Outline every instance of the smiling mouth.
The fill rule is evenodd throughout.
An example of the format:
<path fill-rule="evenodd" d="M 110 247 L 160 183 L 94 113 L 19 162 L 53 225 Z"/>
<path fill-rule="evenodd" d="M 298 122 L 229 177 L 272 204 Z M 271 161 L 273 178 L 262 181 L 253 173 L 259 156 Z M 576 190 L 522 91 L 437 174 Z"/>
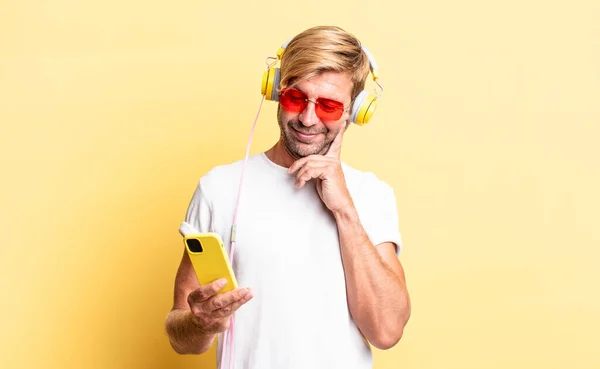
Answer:
<path fill-rule="evenodd" d="M 321 133 L 304 133 L 293 128 L 292 129 L 297 137 L 302 141 L 311 141 Z"/>

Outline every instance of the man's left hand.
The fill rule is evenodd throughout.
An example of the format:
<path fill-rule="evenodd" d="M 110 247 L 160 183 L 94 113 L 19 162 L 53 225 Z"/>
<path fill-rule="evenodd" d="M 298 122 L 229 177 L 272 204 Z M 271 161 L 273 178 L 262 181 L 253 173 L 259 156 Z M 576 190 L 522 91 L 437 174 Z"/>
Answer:
<path fill-rule="evenodd" d="M 317 190 L 320 197 L 326 206 L 333 212 L 337 212 L 352 206 L 352 200 L 347 187 L 340 160 L 340 153 L 344 129 L 341 129 L 332 143 L 328 151 L 325 155 L 311 155 L 300 159 L 294 162 L 287 171 L 291 174 L 296 173 L 295 188 L 302 188 L 309 181 L 314 178 L 317 180 Z"/>

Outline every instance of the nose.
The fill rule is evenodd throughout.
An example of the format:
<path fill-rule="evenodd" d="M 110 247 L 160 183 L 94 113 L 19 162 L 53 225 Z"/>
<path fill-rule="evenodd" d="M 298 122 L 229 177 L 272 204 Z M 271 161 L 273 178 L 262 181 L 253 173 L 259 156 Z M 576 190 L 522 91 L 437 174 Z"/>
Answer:
<path fill-rule="evenodd" d="M 319 119 L 316 115 L 315 108 L 315 104 L 312 100 L 308 100 L 306 108 L 300 113 L 299 118 L 300 123 L 301 123 L 305 126 L 309 127 L 315 125 L 319 120 Z"/>

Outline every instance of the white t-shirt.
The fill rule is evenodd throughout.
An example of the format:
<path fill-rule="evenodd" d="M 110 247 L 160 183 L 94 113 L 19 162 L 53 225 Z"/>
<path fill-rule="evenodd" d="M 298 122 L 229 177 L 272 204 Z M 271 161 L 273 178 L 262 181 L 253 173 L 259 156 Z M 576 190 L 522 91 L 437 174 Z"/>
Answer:
<path fill-rule="evenodd" d="M 346 287 L 336 223 L 330 212 L 320 199 L 313 180 L 300 190 L 294 187 L 295 175 L 287 174 L 287 169 L 272 163 L 264 153 L 249 156 L 238 212 L 236 234 L 236 246 L 233 269 L 240 287 L 250 287 L 254 297 L 235 313 L 234 348 L 234 369 L 372 369 L 372 352 L 350 316 L 347 302 Z M 225 248 L 229 252 L 231 230 L 238 188 L 244 160 L 227 165 L 217 166 L 201 178 L 191 200 L 185 220 L 180 228 L 180 233 L 184 235 L 191 231 L 202 232 L 216 232 L 222 237 Z M 373 174 L 360 171 L 342 163 L 346 182 L 365 231 L 374 245 L 388 241 L 397 244 L 397 256 L 402 251 L 395 196 L 392 188 Z M 221 358 L 222 334 L 217 343 L 217 366 Z M 227 351 L 222 368 L 229 368 Z"/>

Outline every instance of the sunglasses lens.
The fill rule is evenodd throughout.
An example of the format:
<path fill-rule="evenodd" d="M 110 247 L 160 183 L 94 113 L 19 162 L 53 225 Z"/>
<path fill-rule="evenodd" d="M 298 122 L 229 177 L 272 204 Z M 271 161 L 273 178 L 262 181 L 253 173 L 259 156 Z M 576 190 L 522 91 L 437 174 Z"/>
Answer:
<path fill-rule="evenodd" d="M 315 110 L 316 115 L 323 121 L 334 121 L 340 119 L 343 113 L 344 107 L 342 103 L 337 101 L 323 98 L 318 98 Z M 286 111 L 296 113 L 303 111 L 307 105 L 307 95 L 296 89 L 287 89 L 282 92 L 280 98 L 280 104 Z"/>
<path fill-rule="evenodd" d="M 322 120 L 327 120 L 331 121 L 340 119 L 342 115 L 343 111 L 343 104 L 337 101 L 326 99 L 320 98 L 322 99 L 318 99 L 318 104 L 316 110 L 316 114 Z"/>
<path fill-rule="evenodd" d="M 287 111 L 292 112 L 299 112 L 303 111 L 306 107 L 307 103 L 306 99 L 306 95 L 299 91 L 294 89 L 291 89 L 283 91 L 280 97 L 280 103 L 283 108 Z"/>

